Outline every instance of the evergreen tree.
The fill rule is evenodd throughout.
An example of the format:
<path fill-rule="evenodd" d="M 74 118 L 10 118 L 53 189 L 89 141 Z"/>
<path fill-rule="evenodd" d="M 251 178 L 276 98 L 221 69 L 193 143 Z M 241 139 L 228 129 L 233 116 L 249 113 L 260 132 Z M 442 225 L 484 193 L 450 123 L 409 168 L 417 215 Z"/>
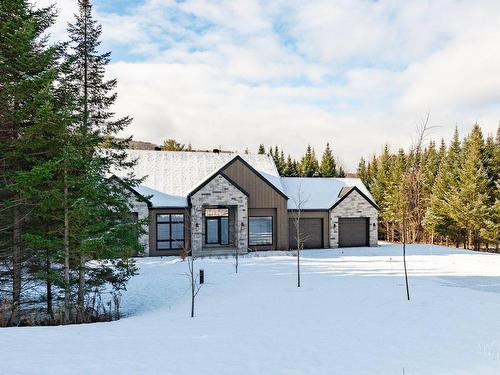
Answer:
<path fill-rule="evenodd" d="M 319 171 L 318 162 L 316 158 L 315 153 L 311 146 L 308 144 L 305 155 L 301 158 L 299 171 L 301 176 L 307 177 L 311 177 L 315 175 Z"/>
<path fill-rule="evenodd" d="M 369 186 L 369 177 L 367 164 L 363 156 L 358 164 L 357 173 L 357 175 L 362 181 L 366 186 Z"/>
<path fill-rule="evenodd" d="M 258 154 L 262 154 L 261 155 L 265 154 L 265 148 L 263 144 L 260 144 L 258 148 Z"/>
<path fill-rule="evenodd" d="M 130 139 L 120 140 L 113 138 L 112 148 L 104 149 L 98 148 L 107 134 L 113 135 L 127 127 L 132 120 L 128 117 L 114 119 L 114 114 L 110 109 L 116 99 L 116 79 L 105 80 L 105 69 L 110 60 L 110 53 L 99 53 L 101 26 L 93 19 L 91 3 L 87 0 L 78 0 L 79 9 L 75 22 L 68 27 L 69 41 L 69 49 L 65 55 L 64 72 L 60 85 L 61 94 L 73 108 L 72 128 L 73 132 L 70 142 L 66 145 L 65 190 L 65 273 L 66 284 L 74 284 L 68 278 L 68 263 L 77 264 L 77 287 L 76 319 L 84 322 L 87 318 L 86 295 L 91 292 L 99 293 L 106 282 L 118 292 L 134 273 L 133 263 L 128 259 L 134 249 L 138 248 L 138 235 L 142 227 L 130 216 L 129 197 L 128 189 L 139 182 L 132 177 L 123 178 L 119 184 L 109 180 L 108 176 L 115 170 L 128 170 L 134 163 L 126 159 L 125 147 Z M 110 261 L 99 263 L 99 267 L 88 267 L 88 261 L 106 259 Z"/>
<path fill-rule="evenodd" d="M 402 221 L 403 217 L 402 213 L 403 191 L 403 179 L 406 169 L 406 156 L 403 149 L 399 149 L 398 153 L 395 157 L 393 162 L 391 163 L 388 175 L 387 185 L 387 189 L 384 195 L 384 199 L 386 207 L 385 218 L 388 224 L 387 228 L 388 232 L 388 238 L 392 241 L 396 241 L 396 230 L 400 235 L 402 232 Z"/>
<path fill-rule="evenodd" d="M 280 153 L 278 160 L 280 175 L 284 175 L 286 166 L 287 166 L 283 150 L 281 150 Z"/>
<path fill-rule="evenodd" d="M 490 182 L 488 203 L 490 207 L 485 222 L 485 226 L 481 231 L 481 236 L 492 244 L 494 244 L 497 250 L 500 242 L 500 125 L 497 129 L 496 137 L 493 141 L 493 137 L 488 137 L 488 141 L 486 146 L 487 150 L 487 168 Z"/>
<path fill-rule="evenodd" d="M 23 287 L 33 275 L 27 267 L 31 261 L 38 262 L 38 254 L 31 252 L 27 243 L 27 223 L 34 219 L 32 213 L 39 204 L 39 191 L 35 191 L 38 181 L 46 180 L 50 176 L 53 165 L 51 155 L 39 152 L 47 151 L 46 142 L 53 135 L 57 137 L 60 127 L 60 119 L 53 109 L 52 85 L 56 76 L 56 47 L 48 47 L 44 33 L 54 20 L 55 14 L 52 7 L 39 9 L 35 9 L 25 0 L 5 0 L 0 3 L 0 104 L 0 170 L 0 239 L 0 262 L 8 268 L 0 270 L 0 280 L 7 278 L 11 287 L 11 308 L 10 324 L 17 325 L 20 321 Z"/>
<path fill-rule="evenodd" d="M 324 152 L 322 156 L 320 167 L 319 169 L 321 176 L 326 177 L 337 177 L 337 169 L 336 165 L 329 143 L 327 143 Z"/>
<path fill-rule="evenodd" d="M 485 227 L 485 221 L 488 209 L 488 186 L 489 184 L 487 171 L 484 167 L 484 142 L 481 130 L 477 124 L 475 124 L 469 136 L 466 138 L 462 154 L 464 162 L 462 167 L 459 171 L 458 176 L 459 186 L 455 187 L 449 200 L 450 206 L 450 215 L 458 225 L 462 229 L 466 231 L 468 242 L 473 244 L 475 249 L 479 249 L 481 229 Z"/>
<path fill-rule="evenodd" d="M 185 145 L 183 144 L 181 144 L 174 139 L 169 139 L 165 140 L 161 148 L 164 151 L 184 151 L 185 149 Z"/>
<path fill-rule="evenodd" d="M 288 156 L 285 163 L 285 167 L 283 171 L 283 176 L 290 177 L 295 175 L 293 174 L 297 171 L 294 170 L 294 164 L 292 160 L 290 155 L 288 155 Z"/>
<path fill-rule="evenodd" d="M 341 178 L 345 178 L 346 176 L 346 174 L 342 166 L 340 166 L 338 172 L 337 177 Z"/>

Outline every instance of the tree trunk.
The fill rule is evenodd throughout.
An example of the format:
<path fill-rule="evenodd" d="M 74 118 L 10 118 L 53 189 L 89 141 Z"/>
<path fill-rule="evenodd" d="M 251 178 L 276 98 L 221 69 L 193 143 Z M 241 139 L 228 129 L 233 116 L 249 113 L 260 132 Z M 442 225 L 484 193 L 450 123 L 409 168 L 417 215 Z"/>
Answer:
<path fill-rule="evenodd" d="M 71 299 L 70 292 L 70 263 L 69 265 L 70 257 L 69 234 L 69 224 L 68 201 L 68 188 L 66 178 L 66 171 L 65 169 L 64 204 L 64 283 L 65 287 L 64 292 L 64 323 L 68 324 L 70 320 L 70 303 Z"/>
<path fill-rule="evenodd" d="M 189 260 L 191 263 L 190 269 L 191 285 L 191 318 L 195 317 L 194 316 L 195 302 L 195 287 L 194 268 L 194 260 L 192 255 L 191 254 L 191 259 Z"/>
<path fill-rule="evenodd" d="M 80 315 L 80 321 L 84 321 L 84 311 L 85 305 L 84 307 L 85 287 L 85 260 L 83 255 L 80 255 L 79 270 L 79 276 L 78 295 L 77 302 L 78 308 Z"/>
<path fill-rule="evenodd" d="M 12 285 L 12 311 L 10 320 L 12 325 L 18 325 L 20 320 L 21 287 L 22 273 L 22 255 L 21 232 L 21 220 L 18 206 L 16 205 L 13 209 L 13 252 Z"/>
<path fill-rule="evenodd" d="M 301 286 L 300 273 L 300 212 L 298 212 L 297 215 L 296 235 L 297 241 L 297 286 L 299 287 Z"/>
<path fill-rule="evenodd" d="M 53 306 L 53 304 L 52 283 L 50 279 L 51 275 L 50 276 L 51 268 L 51 262 L 50 257 L 49 250 L 47 250 L 46 267 L 47 276 L 46 287 L 47 308 L 47 312 L 50 317 L 52 323 L 54 321 Z"/>

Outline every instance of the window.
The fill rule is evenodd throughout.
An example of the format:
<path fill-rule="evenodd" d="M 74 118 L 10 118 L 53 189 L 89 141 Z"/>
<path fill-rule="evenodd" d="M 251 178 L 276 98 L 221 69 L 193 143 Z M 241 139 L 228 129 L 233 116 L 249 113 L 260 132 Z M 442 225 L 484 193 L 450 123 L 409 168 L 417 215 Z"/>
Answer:
<path fill-rule="evenodd" d="M 227 217 L 229 214 L 229 209 L 227 208 L 206 208 L 205 211 L 205 216 L 208 217 Z"/>
<path fill-rule="evenodd" d="M 273 222 L 272 217 L 249 217 L 249 245 L 272 245 L 273 241 Z"/>
<path fill-rule="evenodd" d="M 157 214 L 157 250 L 179 249 L 184 247 L 184 214 Z"/>

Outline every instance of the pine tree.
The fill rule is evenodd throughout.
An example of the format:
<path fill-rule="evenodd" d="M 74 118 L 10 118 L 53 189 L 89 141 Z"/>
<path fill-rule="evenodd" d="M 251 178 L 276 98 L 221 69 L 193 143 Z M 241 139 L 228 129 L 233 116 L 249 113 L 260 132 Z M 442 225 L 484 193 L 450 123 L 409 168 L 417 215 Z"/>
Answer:
<path fill-rule="evenodd" d="M 478 251 L 480 243 L 480 230 L 485 227 L 485 219 L 487 214 L 488 194 L 488 176 L 484 166 L 484 142 L 481 130 L 477 124 L 475 124 L 469 136 L 466 138 L 462 154 L 464 161 L 463 165 L 458 174 L 459 185 L 454 190 L 449 202 L 450 204 L 450 214 L 459 227 L 466 231 L 468 242 L 473 244 L 474 248 Z"/>
<path fill-rule="evenodd" d="M 75 22 L 68 27 L 69 41 L 69 49 L 65 56 L 65 62 L 60 87 L 61 95 L 73 108 L 73 135 L 67 145 L 65 176 L 65 272 L 66 284 L 70 283 L 67 273 L 68 259 L 71 255 L 71 263 L 77 263 L 77 321 L 84 321 L 89 318 L 86 315 L 85 297 L 90 291 L 99 292 L 106 282 L 112 285 L 118 292 L 134 273 L 133 263 L 128 258 L 133 250 L 138 247 L 137 236 L 141 229 L 140 225 L 134 221 L 129 212 L 128 189 L 139 181 L 131 177 L 121 179 L 119 185 L 107 177 L 115 170 L 128 170 L 134 163 L 127 160 L 124 150 L 130 139 L 120 140 L 113 138 L 111 149 L 98 149 L 107 134 L 113 135 L 127 127 L 132 120 L 128 117 L 114 119 L 114 114 L 110 109 L 116 99 L 115 87 L 117 83 L 116 79 L 105 80 L 105 69 L 110 60 L 110 53 L 100 53 L 99 49 L 102 27 L 93 19 L 91 6 L 89 0 L 79 0 L 79 10 Z M 105 263 L 100 263 L 98 267 L 88 267 L 88 260 L 110 259 Z"/>
<path fill-rule="evenodd" d="M 392 241 L 396 241 L 396 229 L 400 235 L 402 232 L 402 223 L 403 217 L 402 217 L 403 187 L 402 181 L 406 170 L 406 156 L 403 149 L 399 149 L 398 153 L 391 164 L 388 175 L 387 189 L 384 195 L 384 200 L 386 207 L 385 218 L 388 224 L 388 238 Z"/>
<path fill-rule="evenodd" d="M 27 283 L 23 278 L 34 276 L 27 267 L 29 261 L 37 262 L 40 257 L 30 251 L 26 238 L 28 221 L 33 219 L 32 213 L 40 203 L 34 185 L 36 181 L 47 179 L 52 169 L 51 155 L 40 153 L 41 149 L 47 151 L 46 145 L 47 139 L 42 139 L 41 135 L 48 137 L 58 133 L 60 122 L 53 110 L 53 97 L 51 89 L 56 75 L 55 65 L 56 48 L 47 46 L 44 34 L 56 17 L 53 8 L 34 9 L 26 0 L 5 0 L 0 3 L 0 104 L 0 161 L 0 176 L 0 213 L 0 261 L 8 267 L 6 275 L 0 272 L 0 281 L 6 277 L 12 287 L 11 311 L 10 324 L 17 325 L 20 321 L 23 286 Z"/>
<path fill-rule="evenodd" d="M 362 181 L 366 186 L 369 186 L 369 177 L 367 164 L 363 156 L 358 164 L 357 173 L 357 175 Z"/>
<path fill-rule="evenodd" d="M 164 151 L 184 151 L 185 149 L 185 145 L 178 142 L 174 139 L 168 139 L 166 140 L 165 140 L 161 148 Z"/>
<path fill-rule="evenodd" d="M 262 154 L 261 155 L 265 154 L 265 148 L 263 144 L 260 144 L 258 148 L 258 154 Z"/>
<path fill-rule="evenodd" d="M 285 163 L 285 167 L 283 171 L 283 176 L 288 177 L 290 177 L 294 175 L 294 165 L 290 155 L 288 155 L 288 156 Z"/>
<path fill-rule="evenodd" d="M 326 177 L 337 177 L 337 169 L 336 165 L 329 143 L 327 143 L 324 152 L 322 156 L 320 167 L 319 169 L 321 176 Z"/>
<path fill-rule="evenodd" d="M 346 176 L 346 174 L 342 166 L 340 166 L 338 172 L 337 177 L 341 178 L 345 178 Z"/>
<path fill-rule="evenodd" d="M 306 154 L 301 158 L 299 170 L 301 176 L 307 177 L 311 177 L 315 175 L 318 171 L 319 167 L 318 166 L 318 162 L 315 156 L 315 152 L 309 144 L 306 149 Z"/>

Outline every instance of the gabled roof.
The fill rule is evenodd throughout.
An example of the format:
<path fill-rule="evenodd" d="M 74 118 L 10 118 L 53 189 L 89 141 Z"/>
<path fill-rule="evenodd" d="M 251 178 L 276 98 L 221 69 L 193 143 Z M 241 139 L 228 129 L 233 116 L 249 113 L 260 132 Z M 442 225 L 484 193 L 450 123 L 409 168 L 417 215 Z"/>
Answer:
<path fill-rule="evenodd" d="M 341 190 L 341 194 L 339 195 L 339 199 L 334 203 L 330 209 L 330 210 L 335 208 L 336 207 L 353 192 L 355 191 L 359 193 L 362 197 L 376 209 L 379 210 L 379 206 L 374 202 L 373 198 L 370 198 L 360 190 L 357 186 L 353 186 L 343 192 Z"/>
<path fill-rule="evenodd" d="M 357 178 L 335 178 L 313 177 L 282 177 L 281 180 L 286 193 L 289 198 L 288 203 L 288 209 L 293 210 L 298 209 L 299 194 L 303 202 L 301 209 L 308 210 L 329 210 L 351 193 L 355 189 L 371 203 L 374 207 L 378 208 L 373 198 L 361 180 Z"/>
<path fill-rule="evenodd" d="M 199 184 L 199 185 L 188 194 L 188 199 L 193 195 L 200 190 L 216 177 L 221 176 L 231 183 L 231 184 L 243 193 L 244 195 L 249 196 L 249 194 L 233 180 L 231 178 L 221 171 L 224 167 L 222 167 L 222 168 L 214 173 L 206 179 Z"/>
<path fill-rule="evenodd" d="M 283 194 L 284 192 L 278 172 L 272 158 L 266 155 L 229 153 L 195 152 L 182 152 L 131 150 L 126 150 L 130 160 L 138 160 L 133 172 L 137 178 L 145 177 L 142 183 L 136 190 L 149 191 L 150 199 L 154 207 L 165 207 L 175 203 L 177 208 L 187 206 L 187 197 L 194 189 L 218 172 L 234 159 L 240 158 L 254 169 L 271 185 Z"/>

